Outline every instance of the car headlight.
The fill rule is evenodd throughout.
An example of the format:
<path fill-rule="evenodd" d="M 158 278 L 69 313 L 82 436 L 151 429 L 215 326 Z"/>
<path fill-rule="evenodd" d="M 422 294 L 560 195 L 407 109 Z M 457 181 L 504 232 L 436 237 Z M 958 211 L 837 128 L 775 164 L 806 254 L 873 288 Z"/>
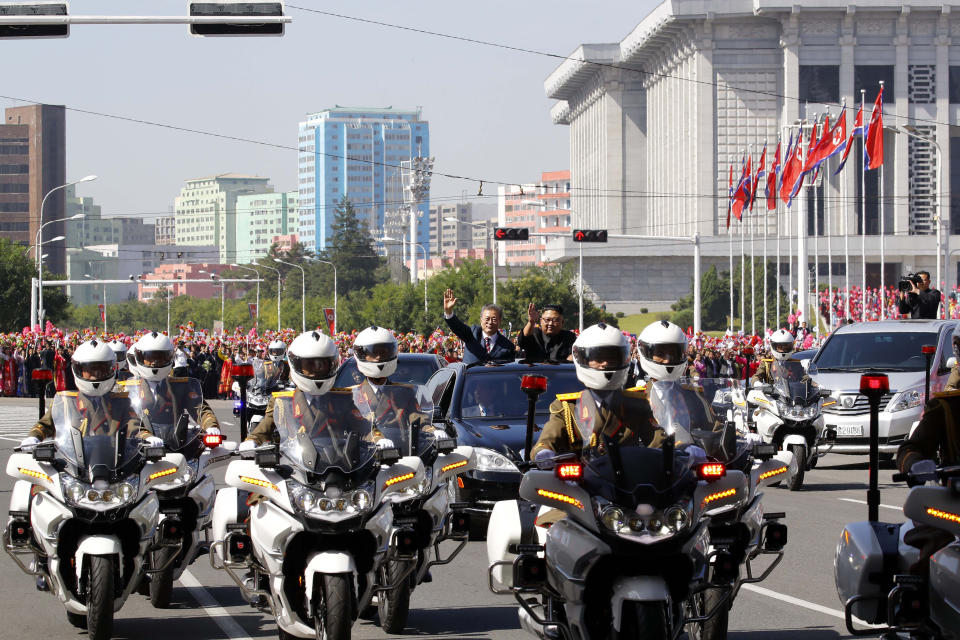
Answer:
<path fill-rule="evenodd" d="M 69 505 L 100 510 L 118 507 L 131 502 L 137 498 L 139 485 L 139 477 L 133 476 L 118 484 L 100 484 L 96 487 L 66 475 L 61 475 L 61 483 L 63 494 Z"/>
<path fill-rule="evenodd" d="M 920 406 L 923 402 L 925 390 L 925 386 L 921 385 L 907 389 L 897 394 L 888 405 L 888 411 L 892 413 L 901 411 Z"/>
<path fill-rule="evenodd" d="M 495 451 L 489 449 L 480 448 L 475 449 L 476 457 L 476 470 L 490 472 L 490 471 L 501 472 L 519 472 L 519 470 L 513 462 L 505 456 Z"/>
<path fill-rule="evenodd" d="M 291 504 L 299 511 L 309 515 L 321 515 L 337 513 L 348 515 L 360 514 L 370 509 L 372 502 L 370 486 L 361 487 L 351 493 L 341 492 L 338 487 L 329 487 L 326 493 L 303 485 L 292 480 L 287 480 L 286 485 Z"/>

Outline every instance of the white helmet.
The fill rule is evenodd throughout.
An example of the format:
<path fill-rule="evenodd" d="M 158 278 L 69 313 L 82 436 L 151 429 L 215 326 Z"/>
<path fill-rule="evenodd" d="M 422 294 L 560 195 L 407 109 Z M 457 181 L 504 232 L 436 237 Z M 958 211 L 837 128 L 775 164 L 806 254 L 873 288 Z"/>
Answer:
<path fill-rule="evenodd" d="M 116 375 L 116 356 L 108 343 L 94 339 L 83 343 L 75 350 L 71 359 L 71 364 L 77 388 L 83 394 L 89 396 L 103 396 L 110 392 L 114 386 Z"/>
<path fill-rule="evenodd" d="M 771 354 L 777 361 L 782 361 L 791 355 L 794 351 L 795 338 L 790 332 L 785 329 L 781 329 L 771 334 L 768 340 Z"/>
<path fill-rule="evenodd" d="M 159 381 L 169 376 L 174 365 L 174 345 L 166 335 L 155 331 L 141 337 L 132 347 L 132 361 L 134 373 L 139 377 L 151 381 Z"/>
<path fill-rule="evenodd" d="M 268 347 L 268 351 L 270 360 L 279 364 L 285 359 L 287 351 L 287 345 L 282 341 L 278 339 L 271 342 Z"/>
<path fill-rule="evenodd" d="M 336 345 L 330 337 L 318 331 L 300 334 L 289 346 L 288 357 L 291 379 L 302 392 L 311 395 L 323 395 L 333 387 L 339 363 L 339 353 Z"/>
<path fill-rule="evenodd" d="M 355 339 L 353 347 L 356 363 L 359 370 L 363 375 L 369 378 L 386 378 L 392 375 L 396 370 L 398 359 L 398 343 L 392 331 L 382 327 L 372 326 L 361 331 Z"/>
<path fill-rule="evenodd" d="M 654 380 L 675 381 L 682 377 L 686 371 L 686 360 L 687 338 L 679 326 L 664 320 L 660 320 L 649 325 L 639 334 L 637 343 L 640 363 L 643 370 Z"/>
<path fill-rule="evenodd" d="M 578 378 L 587 388 L 600 391 L 622 388 L 626 381 L 630 361 L 629 344 L 620 330 L 601 322 L 586 329 L 579 335 L 573 345 L 573 358 Z"/>
<path fill-rule="evenodd" d="M 118 370 L 124 370 L 128 368 L 127 355 L 128 350 L 126 344 L 116 339 L 109 343 L 109 347 L 113 350 L 116 358 L 117 366 Z"/>

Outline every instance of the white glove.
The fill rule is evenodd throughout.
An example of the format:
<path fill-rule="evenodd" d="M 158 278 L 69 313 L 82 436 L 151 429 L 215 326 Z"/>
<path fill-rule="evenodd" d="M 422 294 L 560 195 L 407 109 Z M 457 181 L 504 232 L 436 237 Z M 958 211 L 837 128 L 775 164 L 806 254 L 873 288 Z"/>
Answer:
<path fill-rule="evenodd" d="M 450 437 L 444 430 L 440 429 L 434 429 L 433 433 L 435 440 L 449 439 Z"/>
<path fill-rule="evenodd" d="M 161 438 L 154 436 L 150 436 L 145 439 L 147 446 L 154 447 L 160 447 L 164 446 L 164 442 Z"/>
<path fill-rule="evenodd" d="M 31 436 L 22 440 L 20 444 L 20 448 L 26 450 L 32 450 L 40 441 L 38 438 Z"/>
<path fill-rule="evenodd" d="M 918 482 L 932 481 L 936 479 L 936 463 L 932 460 L 921 460 L 911 465 L 910 471 L 910 475 L 914 476 L 914 480 Z"/>
<path fill-rule="evenodd" d="M 204 431 L 205 436 L 206 435 L 211 435 L 220 436 L 221 432 L 219 428 L 215 427 L 210 427 Z"/>
<path fill-rule="evenodd" d="M 703 463 L 707 461 L 706 453 L 704 449 L 696 445 L 686 445 L 685 450 L 690 457 L 690 461 L 691 465 Z"/>
<path fill-rule="evenodd" d="M 377 448 L 382 449 L 394 448 L 395 446 L 393 441 L 388 438 L 382 438 L 376 442 Z"/>
<path fill-rule="evenodd" d="M 535 459 L 536 462 L 539 462 L 551 459 L 557 454 L 553 451 L 548 449 L 543 449 L 536 454 Z"/>
<path fill-rule="evenodd" d="M 757 433 L 753 432 L 749 432 L 744 435 L 746 441 L 748 445 L 751 445 L 758 442 L 762 442 L 762 437 Z"/>
<path fill-rule="evenodd" d="M 257 443 L 253 440 L 248 439 L 241 442 L 237 450 L 239 452 L 251 451 L 257 448 Z"/>

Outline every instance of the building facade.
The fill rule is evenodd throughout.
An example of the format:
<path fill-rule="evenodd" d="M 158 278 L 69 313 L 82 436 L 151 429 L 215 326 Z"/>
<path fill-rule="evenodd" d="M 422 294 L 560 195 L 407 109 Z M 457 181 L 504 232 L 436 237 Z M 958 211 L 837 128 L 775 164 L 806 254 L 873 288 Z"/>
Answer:
<path fill-rule="evenodd" d="M 230 265 L 214 263 L 169 263 L 158 266 L 137 282 L 137 298 L 142 302 L 148 302 L 156 297 L 158 293 L 169 290 L 171 297 L 187 295 L 199 298 L 207 298 L 220 297 L 222 284 L 211 278 L 211 274 L 219 274 L 230 269 Z M 205 282 L 161 283 L 152 284 L 151 281 L 172 279 L 179 280 L 205 280 Z M 241 290 L 237 288 L 233 292 L 229 282 L 225 291 L 226 297 L 233 298 L 242 296 Z"/>
<path fill-rule="evenodd" d="M 77 220 L 66 220 L 64 224 L 67 248 L 75 248 L 93 245 L 116 244 L 150 245 L 155 243 L 155 225 L 146 223 L 141 218 L 102 217 L 100 205 L 94 203 L 92 197 L 81 197 L 76 195 L 75 186 L 65 188 L 66 208 L 66 218 L 82 213 L 84 217 Z"/>
<path fill-rule="evenodd" d="M 806 290 L 817 280 L 847 278 L 857 287 L 864 276 L 868 286 L 891 285 L 901 273 L 923 268 L 936 273 L 938 207 L 944 224 L 943 256 L 959 239 L 960 215 L 951 216 L 954 187 L 960 194 L 960 173 L 951 170 L 960 148 L 960 14 L 957 2 L 848 3 L 837 0 L 728 0 L 711 4 L 695 0 L 663 2 L 618 43 L 582 45 L 545 80 L 546 95 L 556 101 L 550 113 L 554 123 L 570 128 L 571 206 L 575 227 L 608 229 L 612 235 L 610 245 L 585 247 L 585 282 L 599 300 L 610 304 L 668 303 L 689 292 L 693 234 L 699 234 L 705 267 L 712 263 L 728 269 L 726 257 L 742 233 L 753 239 L 754 255 L 781 256 L 782 287 Z M 845 103 L 850 129 L 855 109 L 865 99 L 867 119 L 880 82 L 884 81 L 884 122 L 901 130 L 886 132 L 882 188 L 879 170 L 865 173 L 866 215 L 860 177 L 860 140 L 845 169 L 836 176 L 837 159 L 830 160 L 819 185 L 804 188 L 788 210 L 782 203 L 769 213 L 763 205 L 726 229 L 729 166 L 737 173 L 745 156 L 756 162 L 765 143 L 771 155 L 779 138 L 785 146 L 804 121 L 806 137 L 811 123 L 827 114 L 835 121 Z M 548 242 L 550 259 L 567 260 L 577 253 L 572 241 Z M 952 256 L 941 280 L 956 283 L 957 260 Z M 805 245 L 807 256 L 790 266 L 787 252 Z M 859 233 L 865 229 L 866 274 L 862 273 Z M 826 255 L 839 262 L 846 251 L 851 259 L 828 270 Z M 939 144 L 906 135 L 905 124 Z M 655 239 L 615 239 L 613 235 L 649 236 Z M 881 251 L 887 266 L 880 274 Z M 628 275 L 643 271 L 644 279 Z"/>
<path fill-rule="evenodd" d="M 229 173 L 207 177 L 188 180 L 175 201 L 175 235 L 178 245 L 195 246 L 215 245 L 218 250 L 216 255 L 207 256 L 208 260 L 215 257 L 219 263 L 247 262 L 248 258 L 237 253 L 237 199 L 244 195 L 272 193 L 274 189 L 268 184 L 269 178 L 240 174 Z"/>
<path fill-rule="evenodd" d="M 318 252 L 325 248 L 331 236 L 336 207 L 344 195 L 350 200 L 360 220 L 367 225 L 375 238 L 384 227 L 386 211 L 403 209 L 410 201 L 403 185 L 408 184 L 411 162 L 416 156 L 429 157 L 429 123 L 423 119 L 420 110 L 345 108 L 340 106 L 311 114 L 298 126 L 298 181 L 301 240 L 306 248 Z M 418 206 L 417 238 L 429 251 L 428 196 Z"/>
<path fill-rule="evenodd" d="M 543 172 L 538 183 L 520 186 L 500 186 L 498 192 L 498 225 L 506 227 L 525 227 L 533 234 L 546 234 L 567 235 L 571 232 L 570 171 Z M 546 262 L 545 253 L 549 236 L 531 235 L 528 242 L 513 241 L 502 242 L 498 250 L 498 264 L 521 267 L 526 266 L 541 266 Z"/>
<path fill-rule="evenodd" d="M 155 244 L 160 245 L 171 245 L 176 243 L 176 217 L 172 216 L 164 216 L 156 218 L 155 225 Z"/>
<path fill-rule="evenodd" d="M 248 263 L 266 255 L 274 242 L 281 236 L 298 236 L 299 226 L 299 216 L 297 203 L 298 195 L 297 191 L 238 196 L 236 203 L 236 252 L 242 262 Z"/>
<path fill-rule="evenodd" d="M 452 203 L 432 204 L 429 209 L 429 251 L 432 256 L 444 256 L 447 251 L 472 249 L 472 218 L 473 210 L 471 202 L 465 203 Z"/>
<path fill-rule="evenodd" d="M 65 200 L 63 189 L 52 190 L 66 184 L 66 167 L 65 109 L 59 105 L 29 105 L 6 108 L 4 124 L 0 124 L 0 235 L 25 246 L 31 246 L 35 243 L 42 216 L 42 223 L 58 220 L 44 227 L 43 236 L 39 241 L 64 235 Z M 43 267 L 56 274 L 65 273 L 65 246 L 63 241 L 44 244 L 43 253 L 48 254 Z M 50 194 L 44 205 L 44 197 Z"/>

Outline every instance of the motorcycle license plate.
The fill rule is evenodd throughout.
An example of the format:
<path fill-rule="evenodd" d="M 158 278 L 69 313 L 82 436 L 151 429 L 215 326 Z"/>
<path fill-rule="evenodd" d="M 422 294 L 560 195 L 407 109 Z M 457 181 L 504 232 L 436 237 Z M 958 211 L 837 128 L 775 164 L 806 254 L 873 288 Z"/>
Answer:
<path fill-rule="evenodd" d="M 837 437 L 859 437 L 863 435 L 863 429 L 861 425 L 839 425 L 836 427 Z"/>

